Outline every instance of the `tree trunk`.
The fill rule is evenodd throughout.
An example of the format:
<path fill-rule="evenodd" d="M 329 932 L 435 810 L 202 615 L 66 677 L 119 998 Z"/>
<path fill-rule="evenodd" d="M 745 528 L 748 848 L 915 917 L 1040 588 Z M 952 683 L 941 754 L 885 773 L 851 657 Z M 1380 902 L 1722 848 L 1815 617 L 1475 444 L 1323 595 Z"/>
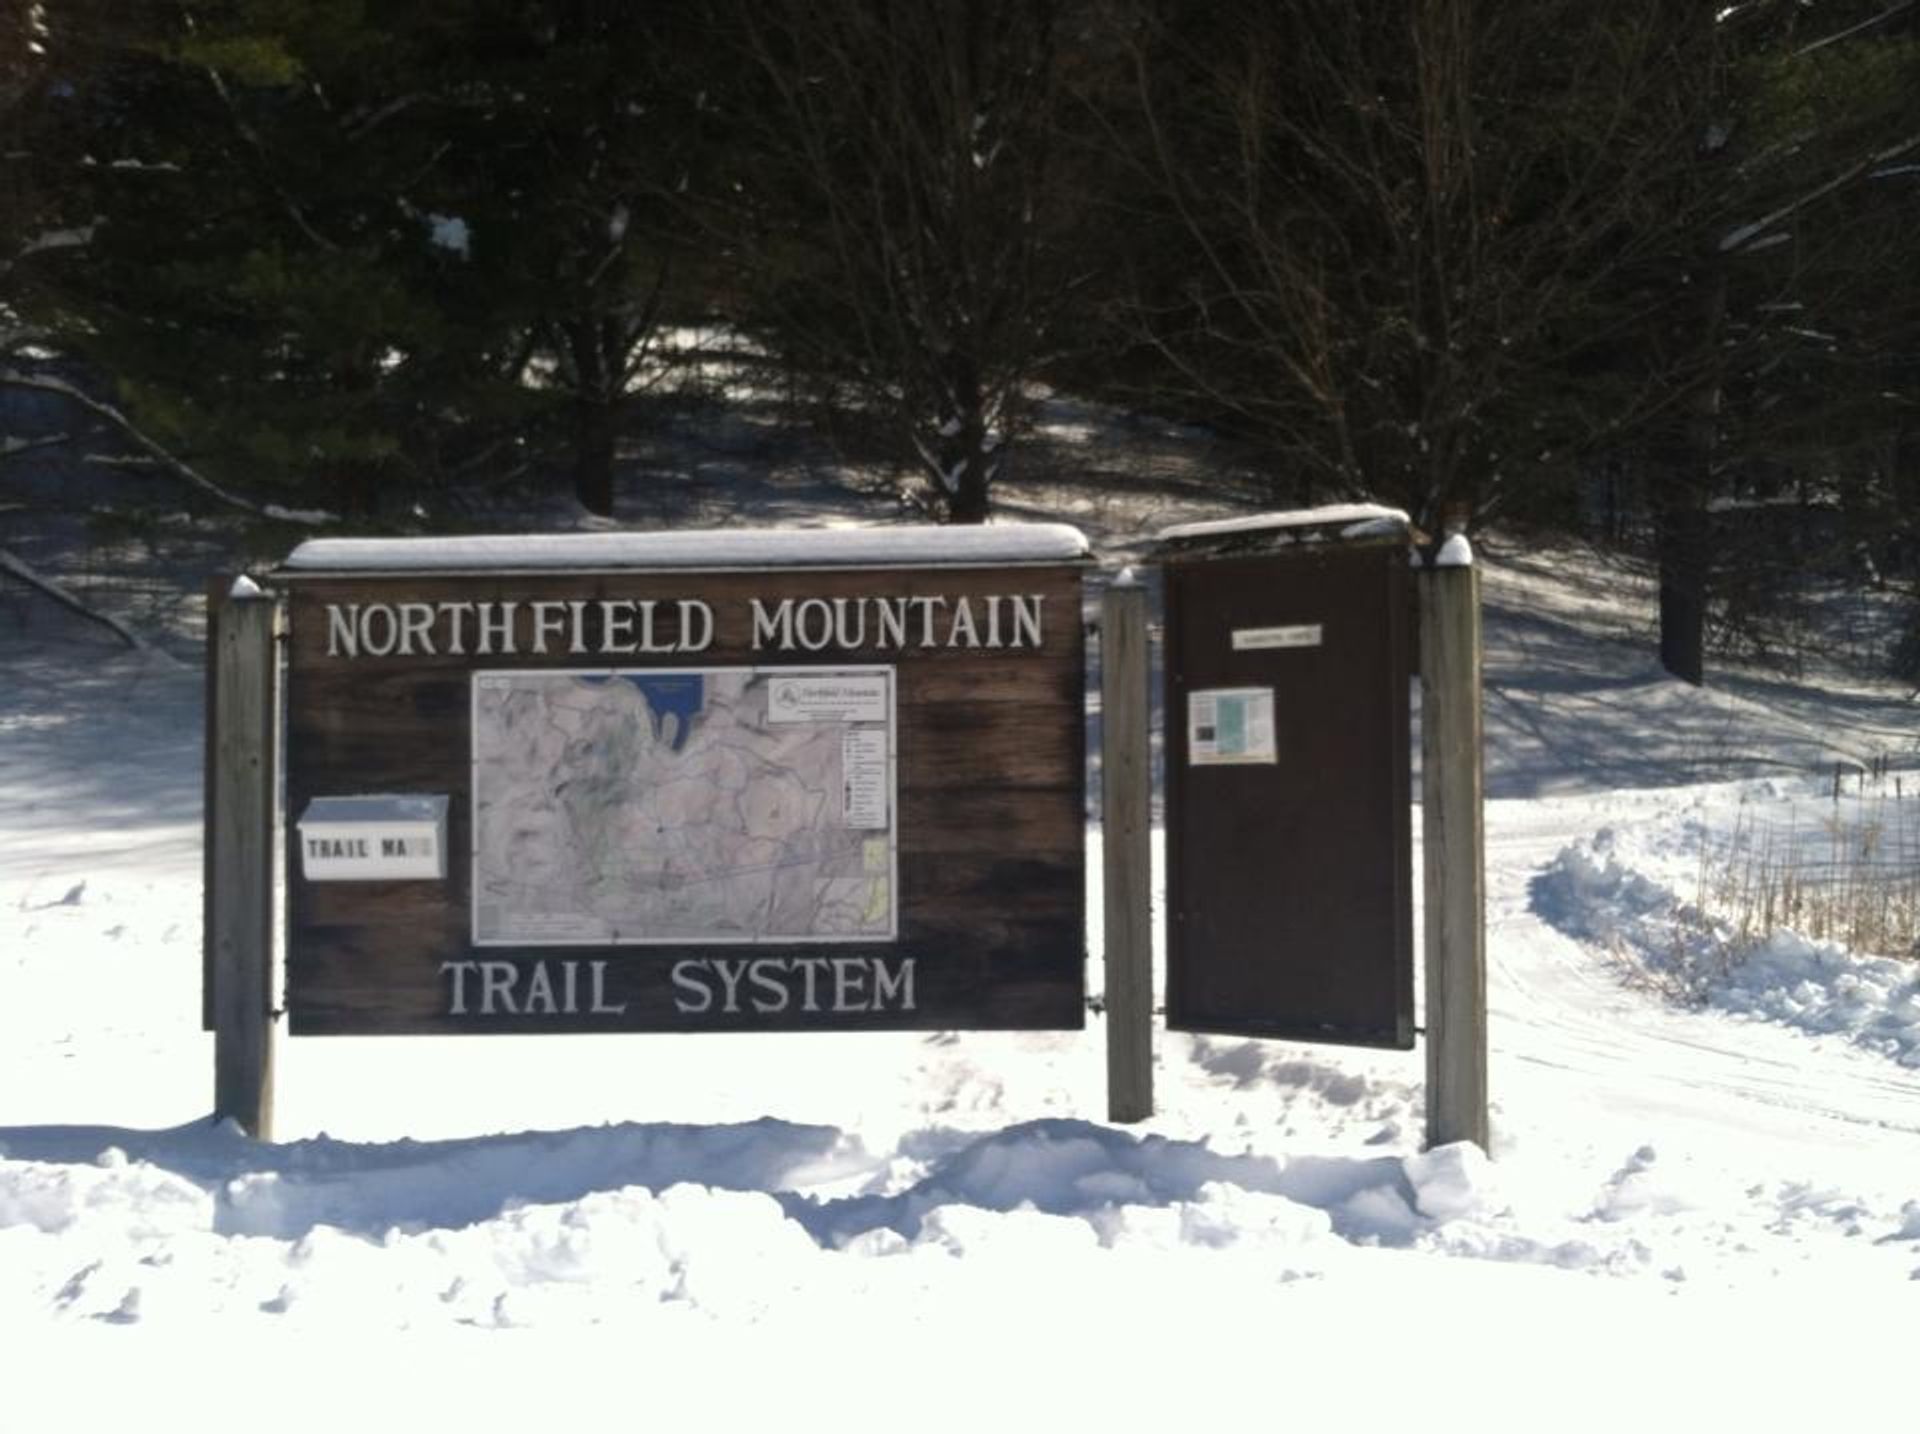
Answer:
<path fill-rule="evenodd" d="M 616 410 L 611 403 L 595 400 L 583 394 L 576 399 L 573 465 L 573 483 L 576 498 L 587 511 L 598 516 L 612 517 L 614 510 L 613 475 L 617 433 Z"/>
<path fill-rule="evenodd" d="M 573 366 L 574 398 L 573 486 L 576 498 L 589 513 L 604 517 L 613 517 L 613 471 L 617 432 L 617 415 L 611 366 L 599 323 L 590 318 L 567 325 L 568 344 Z"/>
<path fill-rule="evenodd" d="M 1893 545 L 1888 560 L 1890 567 L 1910 575 L 1920 569 L 1920 419 L 1908 418 L 1899 423 L 1893 440 L 1891 457 L 1893 498 L 1895 507 Z M 1915 373 L 1916 382 L 1920 384 L 1920 372 Z"/>
<path fill-rule="evenodd" d="M 955 523 L 978 524 L 987 522 L 990 509 L 989 474 L 991 455 L 976 450 L 964 458 L 957 485 L 951 495 L 948 508 L 950 520 Z"/>
<path fill-rule="evenodd" d="M 940 455 L 948 473 L 954 475 L 947 497 L 948 521 L 964 524 L 985 524 L 990 511 L 990 487 L 995 463 L 989 444 L 990 430 L 978 364 L 971 354 L 962 349 L 950 355 L 946 365 L 947 400 L 952 404 L 958 427 Z"/>
<path fill-rule="evenodd" d="M 1696 686 L 1704 684 L 1704 658 L 1710 553 L 1709 520 L 1705 492 L 1689 472 L 1672 472 L 1656 505 L 1659 594 L 1659 641 L 1661 665 L 1668 673 Z"/>
<path fill-rule="evenodd" d="M 1727 278 L 1721 261 L 1709 257 L 1693 341 L 1699 365 L 1693 388 L 1671 421 L 1671 442 L 1661 445 L 1663 462 L 1654 503 L 1659 584 L 1660 661 L 1668 673 L 1696 686 L 1704 684 L 1704 655 L 1712 552 L 1709 510 L 1723 378 L 1721 338 L 1727 298 Z"/>
<path fill-rule="evenodd" d="M 1903 633 L 1895 651 L 1894 664 L 1896 675 L 1920 687 L 1920 483 L 1920 421 L 1903 421 L 1896 433 L 1892 447 L 1893 486 L 1896 509 L 1895 530 L 1887 561 L 1890 569 L 1897 569 L 1909 592 Z"/>

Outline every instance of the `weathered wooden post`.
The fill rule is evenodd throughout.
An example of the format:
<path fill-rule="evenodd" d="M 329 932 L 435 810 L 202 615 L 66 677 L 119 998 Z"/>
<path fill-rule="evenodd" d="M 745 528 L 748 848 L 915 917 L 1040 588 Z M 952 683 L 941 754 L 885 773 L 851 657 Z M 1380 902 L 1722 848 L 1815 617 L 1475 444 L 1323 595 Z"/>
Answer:
<path fill-rule="evenodd" d="M 273 943 L 272 894 L 277 603 L 248 578 L 236 580 L 210 634 L 214 731 L 208 746 L 212 769 L 205 821 L 212 889 L 206 902 L 215 1048 L 215 1120 L 231 1118 L 257 1139 L 271 1138 L 271 974 Z"/>
<path fill-rule="evenodd" d="M 1480 600 L 1478 574 L 1465 536 L 1452 535 L 1421 573 L 1420 614 L 1423 850 L 1425 915 L 1427 1145 L 1434 1146 L 1464 1140 L 1489 1148 L 1487 1061 Z"/>
<path fill-rule="evenodd" d="M 1117 577 L 1103 595 L 1100 632 L 1102 696 L 1102 827 L 1104 883 L 1105 1013 L 1107 1032 L 1108 1119 L 1132 1123 L 1152 1116 L 1152 985 L 1150 893 L 1150 774 L 1146 592 L 1128 569 Z"/>
<path fill-rule="evenodd" d="M 216 880 L 212 820 L 215 804 L 215 740 L 217 724 L 219 662 L 217 658 L 220 614 L 234 585 L 236 574 L 228 572 L 208 574 L 205 586 L 205 627 L 203 677 L 203 748 L 202 951 L 201 984 L 202 1030 L 211 1034 L 215 1028 L 214 993 L 214 941 Z"/>

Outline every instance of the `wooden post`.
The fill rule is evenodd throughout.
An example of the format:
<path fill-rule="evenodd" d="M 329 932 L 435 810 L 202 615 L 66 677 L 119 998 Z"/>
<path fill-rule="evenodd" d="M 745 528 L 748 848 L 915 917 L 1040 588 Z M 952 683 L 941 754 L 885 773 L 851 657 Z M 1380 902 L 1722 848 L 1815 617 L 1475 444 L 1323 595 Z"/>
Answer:
<path fill-rule="evenodd" d="M 1481 625 L 1478 574 L 1466 539 L 1456 534 L 1421 573 L 1422 791 L 1425 922 L 1427 1146 L 1466 1140 L 1488 1149 L 1483 782 L 1481 691 Z"/>
<path fill-rule="evenodd" d="M 202 1031 L 215 1031 L 213 934 L 215 925 L 214 900 L 218 884 L 215 875 L 214 843 L 211 837 L 215 804 L 215 736 L 219 726 L 218 661 L 220 614 L 237 575 L 230 573 L 218 573 L 208 576 L 205 595 L 204 675 L 203 690 L 203 838 L 202 963 Z"/>
<path fill-rule="evenodd" d="M 1102 689 L 1102 810 L 1105 976 L 1109 1120 L 1132 1123 L 1152 1116 L 1152 995 L 1150 889 L 1150 828 L 1149 677 L 1145 590 L 1126 569 L 1103 595 L 1100 634 Z"/>
<path fill-rule="evenodd" d="M 209 745 L 213 765 L 205 838 L 210 849 L 207 941 L 210 957 L 215 1044 L 214 1119 L 233 1118 L 254 1138 L 270 1139 L 272 1078 L 271 1043 L 272 890 L 277 603 L 244 577 L 236 582 L 221 607 L 212 649 L 214 702 L 209 717 L 218 723 Z"/>

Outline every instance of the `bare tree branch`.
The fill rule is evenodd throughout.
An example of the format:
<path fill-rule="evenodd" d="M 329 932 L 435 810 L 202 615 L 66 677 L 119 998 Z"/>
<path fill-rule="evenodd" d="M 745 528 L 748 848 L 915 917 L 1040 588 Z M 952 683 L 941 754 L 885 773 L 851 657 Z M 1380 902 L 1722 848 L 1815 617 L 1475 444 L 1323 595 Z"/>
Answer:
<path fill-rule="evenodd" d="M 1915 133 L 1892 145 L 1864 157 L 1815 189 L 1797 197 L 1757 220 L 1733 229 L 1719 241 L 1718 250 L 1722 253 L 1732 253 L 1749 246 L 1773 226 L 1878 167 L 1920 147 L 1920 133 Z"/>
<path fill-rule="evenodd" d="M 72 435 L 65 433 L 56 433 L 28 439 L 22 439 L 0 434 L 0 461 L 41 449 L 62 446 L 72 441 Z"/>
<path fill-rule="evenodd" d="M 276 162 L 258 132 L 244 117 L 223 77 L 212 67 L 204 67 L 203 72 L 224 106 L 238 133 L 258 160 L 260 181 L 279 201 L 297 228 L 324 252 L 339 253 L 341 247 L 316 229 L 292 194 L 276 179 Z"/>
<path fill-rule="evenodd" d="M 151 457 L 164 470 L 226 506 L 258 516 L 318 526 L 331 521 L 330 515 L 303 512 L 256 502 L 217 484 L 140 429 L 122 410 L 59 378 L 0 368 L 0 385 L 60 395 L 112 425 L 119 433 Z"/>
<path fill-rule="evenodd" d="M 0 571 L 16 578 L 82 618 L 106 628 L 135 650 L 150 650 L 150 644 L 116 618 L 92 608 L 76 595 L 55 580 L 40 573 L 8 550 L 0 547 Z"/>

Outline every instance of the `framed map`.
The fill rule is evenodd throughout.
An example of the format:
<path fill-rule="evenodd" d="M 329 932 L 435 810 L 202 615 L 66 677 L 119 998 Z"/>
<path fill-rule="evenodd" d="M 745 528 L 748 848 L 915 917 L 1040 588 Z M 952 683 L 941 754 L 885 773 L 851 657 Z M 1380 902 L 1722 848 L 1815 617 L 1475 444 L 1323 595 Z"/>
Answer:
<path fill-rule="evenodd" d="M 478 670 L 471 673 L 472 942 L 476 947 L 893 941 L 898 935 L 895 669 L 877 666 Z"/>

